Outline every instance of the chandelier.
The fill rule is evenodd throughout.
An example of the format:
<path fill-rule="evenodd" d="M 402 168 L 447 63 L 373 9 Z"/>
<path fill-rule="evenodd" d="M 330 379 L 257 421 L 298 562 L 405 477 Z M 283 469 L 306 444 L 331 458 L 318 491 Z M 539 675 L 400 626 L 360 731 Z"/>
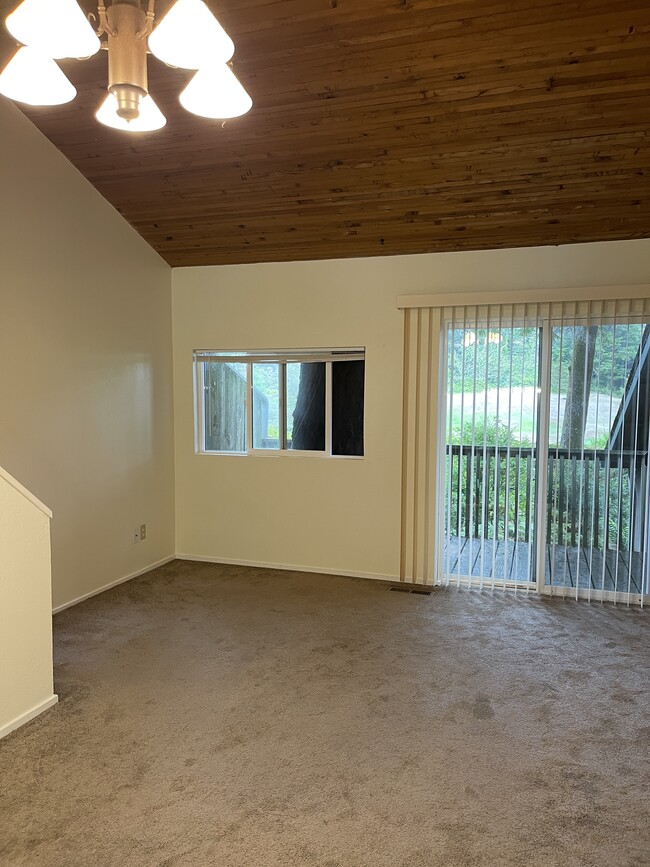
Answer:
<path fill-rule="evenodd" d="M 65 104 L 75 97 L 77 91 L 55 61 L 66 58 L 87 59 L 102 48 L 108 52 L 108 93 L 95 112 L 97 120 L 112 128 L 132 132 L 145 132 L 162 128 L 167 121 L 148 91 L 147 54 L 151 53 L 168 66 L 197 71 L 178 98 L 184 108 L 194 114 L 213 119 L 225 119 L 242 115 L 252 107 L 252 100 L 234 74 L 230 62 L 235 50 L 233 42 L 203 0 L 177 0 L 158 24 L 154 27 L 154 0 L 149 0 L 146 12 L 141 8 L 140 0 L 119 0 L 107 6 L 100 0 L 96 16 L 85 16 L 76 0 L 24 0 L 6 19 L 6 27 L 20 46 L 0 75 L 0 93 L 18 102 L 36 106 Z"/>

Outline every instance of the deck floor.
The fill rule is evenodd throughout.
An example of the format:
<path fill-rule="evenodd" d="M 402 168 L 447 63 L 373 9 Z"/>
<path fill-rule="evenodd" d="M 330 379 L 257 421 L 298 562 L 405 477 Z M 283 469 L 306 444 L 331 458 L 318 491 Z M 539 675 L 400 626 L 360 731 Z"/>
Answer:
<path fill-rule="evenodd" d="M 618 552 L 576 547 L 547 545 L 546 556 L 546 585 L 576 587 L 610 591 L 641 593 L 644 556 L 640 553 Z M 516 582 L 523 584 L 534 580 L 534 549 L 531 543 L 486 539 L 449 537 L 445 548 L 443 566 L 443 572 L 452 580 L 455 576 L 481 578 L 488 580 Z"/>

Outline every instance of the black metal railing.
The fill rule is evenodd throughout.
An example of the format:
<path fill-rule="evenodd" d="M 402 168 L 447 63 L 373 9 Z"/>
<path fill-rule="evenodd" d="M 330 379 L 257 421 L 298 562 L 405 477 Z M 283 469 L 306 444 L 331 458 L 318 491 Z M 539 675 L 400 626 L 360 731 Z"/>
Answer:
<path fill-rule="evenodd" d="M 547 543 L 603 549 L 642 550 L 646 530 L 645 509 L 648 453 L 636 451 L 583 450 L 551 448 L 548 455 L 548 480 L 546 514 Z M 536 478 L 538 461 L 536 448 L 454 444 L 446 448 L 446 502 L 448 534 L 461 537 L 530 542 L 534 535 Z"/>

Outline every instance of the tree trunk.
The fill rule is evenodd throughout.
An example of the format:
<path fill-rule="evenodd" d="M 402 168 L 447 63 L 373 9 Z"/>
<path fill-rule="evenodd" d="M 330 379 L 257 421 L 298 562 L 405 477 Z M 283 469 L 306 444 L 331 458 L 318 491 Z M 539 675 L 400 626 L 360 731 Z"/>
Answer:
<path fill-rule="evenodd" d="M 560 447 L 570 449 L 581 449 L 583 445 L 588 412 L 589 401 L 595 354 L 595 349 L 599 326 L 581 326 L 574 329 L 574 339 L 573 348 L 562 428 Z"/>
<path fill-rule="evenodd" d="M 300 376 L 298 394 L 293 416 L 293 431 L 291 448 L 298 450 L 325 450 L 325 363 L 302 363 L 300 367 Z"/>

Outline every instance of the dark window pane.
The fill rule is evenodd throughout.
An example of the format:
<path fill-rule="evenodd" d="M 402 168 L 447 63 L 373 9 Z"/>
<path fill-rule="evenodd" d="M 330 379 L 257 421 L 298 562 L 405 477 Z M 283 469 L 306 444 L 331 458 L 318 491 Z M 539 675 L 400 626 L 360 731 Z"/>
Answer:
<path fill-rule="evenodd" d="M 332 363 L 332 454 L 337 455 L 362 456 L 364 452 L 364 428 L 363 424 L 364 408 L 364 391 L 365 361 L 338 361 Z"/>
<path fill-rule="evenodd" d="M 286 422 L 287 448 L 298 450 L 325 451 L 325 377 L 326 365 L 322 362 L 310 362 L 308 363 L 286 363 Z"/>

